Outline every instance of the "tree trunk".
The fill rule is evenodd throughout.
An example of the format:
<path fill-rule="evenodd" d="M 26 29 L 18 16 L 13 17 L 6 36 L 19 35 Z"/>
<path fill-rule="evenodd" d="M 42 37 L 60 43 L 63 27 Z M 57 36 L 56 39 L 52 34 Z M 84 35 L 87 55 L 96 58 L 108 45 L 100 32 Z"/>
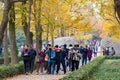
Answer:
<path fill-rule="evenodd" d="M 51 32 L 51 36 L 52 48 L 54 48 L 54 34 L 53 33 L 55 32 Z"/>
<path fill-rule="evenodd" d="M 21 16 L 23 17 L 21 17 L 22 21 L 23 30 L 24 32 L 26 38 L 27 36 L 27 13 L 26 2 L 23 2 L 22 5 L 22 9 L 23 11 Z M 25 43 L 27 43 L 27 38 L 26 41 Z"/>
<path fill-rule="evenodd" d="M 18 62 L 18 55 L 17 57 L 18 53 L 16 42 L 16 38 L 15 25 L 15 13 L 14 4 L 12 4 L 10 11 L 9 18 L 10 16 L 9 25 L 9 32 L 10 40 L 11 54 L 11 63 L 14 64 Z"/>
<path fill-rule="evenodd" d="M 7 32 L 7 28 L 4 33 L 4 38 L 3 42 L 4 48 L 4 64 L 6 65 L 10 64 L 9 63 L 8 50 L 8 39 Z"/>
<path fill-rule="evenodd" d="M 120 24 L 120 0 L 114 0 L 115 13 L 116 14 L 117 13 L 119 19 L 118 20 Z"/>
<path fill-rule="evenodd" d="M 28 1 L 30 2 L 29 5 L 29 11 L 28 20 L 28 24 L 27 21 L 27 13 L 26 2 L 23 2 L 22 5 L 22 9 L 23 11 L 21 19 L 22 17 L 22 24 L 25 35 L 26 39 L 26 42 L 24 42 L 28 45 L 31 45 L 33 42 L 33 34 L 34 33 L 30 32 L 30 26 L 31 16 L 31 12 L 32 0 Z"/>
<path fill-rule="evenodd" d="M 36 49 L 37 51 L 42 49 L 42 25 L 40 25 L 39 22 L 36 28 L 36 34 L 37 32 L 36 37 Z"/>
<path fill-rule="evenodd" d="M 49 24 L 47 24 L 47 28 L 46 37 L 46 44 L 48 44 L 48 43 L 49 39 L 48 41 L 49 33 Z"/>
<path fill-rule="evenodd" d="M 11 7 L 10 0 L 4 0 L 4 8 L 2 21 L 0 27 L 0 44 L 1 46 L 4 35 L 4 32 L 7 27 L 8 20 L 8 16 L 10 8 Z"/>
<path fill-rule="evenodd" d="M 36 25 L 35 23 L 36 35 L 36 48 L 37 52 L 42 49 L 42 25 L 40 24 L 41 20 L 41 8 L 42 0 L 39 0 L 38 3 L 38 7 L 36 5 L 36 0 L 34 2 L 34 14 L 35 12 L 34 16 L 35 20 Z M 38 8 L 38 12 L 37 13 L 37 8 Z"/>
<path fill-rule="evenodd" d="M 28 23 L 27 28 L 27 32 L 26 36 L 27 34 L 26 39 L 26 44 L 29 45 L 33 44 L 33 38 L 32 40 L 33 36 L 33 34 L 34 33 L 30 32 L 30 28 L 31 24 L 30 26 L 31 19 L 31 15 L 32 9 L 33 0 L 29 0 L 29 4 L 28 17 Z"/>
<path fill-rule="evenodd" d="M 64 37 L 65 35 L 65 28 L 62 27 L 61 30 L 61 37 Z"/>

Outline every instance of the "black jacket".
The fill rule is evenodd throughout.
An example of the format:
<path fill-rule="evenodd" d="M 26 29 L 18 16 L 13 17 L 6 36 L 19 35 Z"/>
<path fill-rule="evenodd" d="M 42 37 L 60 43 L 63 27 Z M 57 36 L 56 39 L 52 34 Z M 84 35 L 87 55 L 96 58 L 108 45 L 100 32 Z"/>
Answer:
<path fill-rule="evenodd" d="M 29 49 L 30 58 L 31 60 L 35 59 L 36 55 L 36 50 L 32 49 L 30 51 Z"/>
<path fill-rule="evenodd" d="M 22 53 L 23 60 L 30 60 L 30 56 L 29 51 L 28 49 L 25 49 Z M 25 57 L 25 54 L 29 54 L 27 55 Z"/>

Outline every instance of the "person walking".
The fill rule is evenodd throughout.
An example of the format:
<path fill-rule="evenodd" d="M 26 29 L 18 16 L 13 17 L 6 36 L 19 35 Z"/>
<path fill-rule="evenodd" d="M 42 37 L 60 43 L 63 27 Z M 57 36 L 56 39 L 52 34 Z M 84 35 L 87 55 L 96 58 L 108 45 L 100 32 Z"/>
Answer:
<path fill-rule="evenodd" d="M 43 71 L 45 59 L 45 52 L 43 48 L 42 50 L 38 52 L 38 55 L 36 63 L 36 71 L 38 76 L 39 72 L 39 68 L 42 75 L 43 73 Z"/>
<path fill-rule="evenodd" d="M 87 56 L 90 63 L 92 56 L 92 50 L 89 46 Z"/>
<path fill-rule="evenodd" d="M 64 72 L 65 75 L 66 73 L 66 67 L 65 63 L 66 57 L 66 52 L 64 48 L 64 45 L 62 46 L 61 47 L 60 60 L 60 62 L 58 64 L 56 73 L 58 74 L 60 69 L 60 64 L 62 64 L 62 68 Z"/>
<path fill-rule="evenodd" d="M 0 46 L 0 56 L 2 56 L 2 46 Z"/>
<path fill-rule="evenodd" d="M 97 46 L 94 46 L 93 49 L 94 57 L 97 57 L 97 51 L 98 53 L 97 49 Z"/>
<path fill-rule="evenodd" d="M 25 73 L 27 76 L 30 71 L 30 63 L 29 65 L 30 60 L 30 56 L 28 48 L 28 45 L 26 45 L 25 44 L 24 49 L 22 52 L 22 53 L 23 60 Z"/>
<path fill-rule="evenodd" d="M 68 59 L 68 61 L 69 71 L 73 70 L 72 69 L 72 53 L 73 47 L 71 43 L 69 46 Z"/>
<path fill-rule="evenodd" d="M 82 65 L 86 64 L 87 62 L 87 56 L 88 50 L 86 45 L 84 49 L 83 47 L 82 58 Z"/>
<path fill-rule="evenodd" d="M 71 53 L 72 55 L 72 71 L 77 70 L 79 67 L 80 55 L 79 48 L 78 50 L 78 45 L 74 45 L 74 47 Z"/>
<path fill-rule="evenodd" d="M 105 52 L 106 56 L 108 56 L 110 52 L 109 47 L 107 47 Z"/>
<path fill-rule="evenodd" d="M 67 48 L 67 44 L 64 44 L 63 46 L 66 56 L 65 64 L 67 68 L 69 63 L 68 59 L 68 55 L 69 49 Z"/>
<path fill-rule="evenodd" d="M 29 49 L 30 59 L 30 64 L 29 62 L 30 66 L 30 73 L 32 74 L 33 73 L 35 60 L 36 54 L 36 50 L 34 50 L 32 44 L 30 47 L 29 45 Z"/>
<path fill-rule="evenodd" d="M 110 52 L 111 56 L 115 55 L 115 51 L 113 47 L 111 49 L 111 54 Z"/>
<path fill-rule="evenodd" d="M 106 49 L 104 47 L 102 50 L 102 54 L 105 55 L 105 53 Z"/>
<path fill-rule="evenodd" d="M 56 65 L 57 69 L 56 70 L 56 74 L 58 74 L 59 69 L 60 65 L 61 61 L 60 63 L 61 55 L 61 50 L 58 46 L 57 44 L 54 49 L 56 56 Z"/>
<path fill-rule="evenodd" d="M 53 49 L 52 48 L 51 44 L 48 44 L 48 50 L 45 52 L 48 56 L 48 74 L 54 74 L 55 66 L 55 53 Z"/>
<path fill-rule="evenodd" d="M 46 52 L 48 49 L 49 44 L 47 44 L 47 47 L 45 49 L 45 56 L 44 69 L 45 69 L 47 74 L 49 73 L 49 71 L 48 68 L 49 70 L 48 63 L 48 59 L 49 57 L 47 53 L 46 55 Z"/>

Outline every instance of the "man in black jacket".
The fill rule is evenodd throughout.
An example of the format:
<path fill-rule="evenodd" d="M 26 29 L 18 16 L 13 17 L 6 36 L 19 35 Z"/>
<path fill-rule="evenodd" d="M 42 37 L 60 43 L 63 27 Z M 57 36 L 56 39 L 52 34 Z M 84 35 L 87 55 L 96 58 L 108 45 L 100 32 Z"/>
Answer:
<path fill-rule="evenodd" d="M 34 50 L 32 44 L 29 49 L 30 59 L 30 64 L 29 62 L 30 66 L 30 73 L 32 73 L 34 69 L 34 65 L 36 54 L 36 50 Z"/>
<path fill-rule="evenodd" d="M 82 65 L 86 64 L 87 62 L 87 55 L 88 51 L 87 47 L 88 49 L 87 44 L 84 49 L 83 47 L 82 58 Z"/>

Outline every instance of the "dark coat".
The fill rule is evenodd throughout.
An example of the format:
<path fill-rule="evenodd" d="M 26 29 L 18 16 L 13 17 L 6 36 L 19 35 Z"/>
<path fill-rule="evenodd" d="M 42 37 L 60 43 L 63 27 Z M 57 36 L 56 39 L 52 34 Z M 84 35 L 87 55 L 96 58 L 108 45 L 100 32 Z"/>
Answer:
<path fill-rule="evenodd" d="M 44 62 L 45 60 L 45 52 L 40 52 L 38 53 L 39 57 L 37 58 L 39 58 L 39 62 Z"/>
<path fill-rule="evenodd" d="M 22 54 L 23 60 L 30 60 L 30 56 L 29 51 L 28 49 L 24 49 L 26 50 L 22 51 Z M 27 55 L 26 56 L 26 54 L 27 54 Z"/>
<path fill-rule="evenodd" d="M 67 55 L 65 50 L 61 50 L 60 59 L 62 61 L 64 61 L 66 59 Z"/>
<path fill-rule="evenodd" d="M 88 49 L 84 48 L 83 50 L 82 57 L 83 58 L 87 58 Z"/>
<path fill-rule="evenodd" d="M 61 57 L 60 59 L 61 55 L 61 50 L 59 48 L 55 48 L 54 50 L 56 55 L 56 61 L 60 61 Z"/>
<path fill-rule="evenodd" d="M 36 50 L 32 49 L 31 50 L 30 49 L 28 53 L 30 54 L 30 59 L 33 60 L 35 59 L 36 55 Z"/>

